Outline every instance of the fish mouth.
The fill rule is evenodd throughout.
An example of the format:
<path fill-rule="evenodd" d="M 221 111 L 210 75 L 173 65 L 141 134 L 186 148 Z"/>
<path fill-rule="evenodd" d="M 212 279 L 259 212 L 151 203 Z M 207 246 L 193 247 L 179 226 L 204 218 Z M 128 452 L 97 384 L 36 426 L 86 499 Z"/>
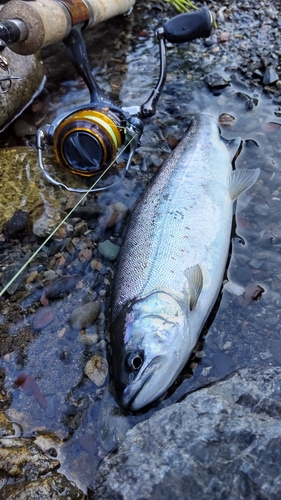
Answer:
<path fill-rule="evenodd" d="M 126 386 L 120 398 L 120 404 L 125 410 L 129 410 L 136 411 L 149 404 L 157 397 L 149 399 L 145 404 L 138 408 L 134 408 L 134 404 L 140 392 L 147 386 L 155 372 L 163 366 L 164 362 L 164 355 L 159 355 L 152 359 L 152 360 L 134 382 Z"/>

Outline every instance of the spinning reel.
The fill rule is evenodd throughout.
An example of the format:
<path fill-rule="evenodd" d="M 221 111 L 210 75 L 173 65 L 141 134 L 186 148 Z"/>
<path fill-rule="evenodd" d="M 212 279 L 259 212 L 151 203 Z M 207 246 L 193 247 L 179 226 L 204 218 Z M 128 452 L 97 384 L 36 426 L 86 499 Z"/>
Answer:
<path fill-rule="evenodd" d="M 111 102 L 96 82 L 91 72 L 81 31 L 81 26 L 76 26 L 72 28 L 64 43 L 76 68 L 86 84 L 90 93 L 90 103 L 79 106 L 70 111 L 64 113 L 55 119 L 52 124 L 38 130 L 37 141 L 39 164 L 45 177 L 54 184 L 61 186 L 70 191 L 81 192 L 87 192 L 87 189 L 77 188 L 72 188 L 53 178 L 44 166 L 43 151 L 47 144 L 52 146 L 57 163 L 72 173 L 80 176 L 89 177 L 100 175 L 110 166 L 121 152 L 126 151 L 128 155 L 125 172 L 129 169 L 143 129 L 143 119 L 153 116 L 166 78 L 166 58 L 165 41 L 180 43 L 210 36 L 215 20 L 213 16 L 207 8 L 203 7 L 197 11 L 176 16 L 170 20 L 156 32 L 159 44 L 160 58 L 160 72 L 158 81 L 150 96 L 146 102 L 140 106 L 127 107 L 118 107 Z M 94 187 L 92 191 L 104 190 L 104 187 Z"/>

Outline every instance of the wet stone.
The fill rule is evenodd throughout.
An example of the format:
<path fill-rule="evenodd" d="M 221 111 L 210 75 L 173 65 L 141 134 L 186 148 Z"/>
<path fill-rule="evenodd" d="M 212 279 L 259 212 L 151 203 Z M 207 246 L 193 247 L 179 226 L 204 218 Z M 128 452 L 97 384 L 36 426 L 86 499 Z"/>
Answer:
<path fill-rule="evenodd" d="M 78 257 L 81 262 L 89 262 L 92 258 L 92 250 L 88 248 L 87 248 L 80 250 Z"/>
<path fill-rule="evenodd" d="M 81 279 L 81 275 L 75 274 L 77 275 L 64 276 L 60 278 L 54 279 L 51 283 L 44 287 L 43 291 L 43 295 L 47 298 L 51 298 L 51 299 L 65 295 L 69 293 L 74 290 L 79 280 Z"/>
<path fill-rule="evenodd" d="M 212 73 L 205 76 L 204 80 L 210 89 L 211 90 L 216 90 L 224 88 L 228 86 L 229 85 L 229 81 L 225 80 L 220 74 L 216 73 Z"/>
<path fill-rule="evenodd" d="M 247 282 L 251 281 L 252 275 L 250 269 L 248 265 L 244 265 L 237 268 L 236 273 L 237 279 L 243 283 L 247 283 Z"/>
<path fill-rule="evenodd" d="M 92 381 L 98 386 L 102 386 L 104 383 L 106 379 L 108 372 L 108 363 L 106 359 L 100 356 L 94 356 L 86 363 L 85 370 L 84 368 L 85 373 L 90 379 Z"/>
<path fill-rule="evenodd" d="M 80 330 L 88 327 L 92 325 L 96 320 L 99 314 L 100 310 L 100 305 L 96 302 L 89 302 L 89 303 L 78 306 L 74 309 L 71 315 L 70 322 L 72 328 L 76 330 Z"/>
<path fill-rule="evenodd" d="M 280 464 L 280 391 L 281 369 L 276 367 L 265 370 L 255 370 L 245 369 L 235 373 L 224 380 L 188 395 L 183 401 L 159 411 L 130 430 L 116 453 L 110 457 L 99 469 L 95 479 L 95 500 L 101 500 L 105 498 L 128 500 L 132 498 L 136 500 L 166 500 L 187 498 L 186 493 L 188 484 L 188 499 L 196 500 L 200 498 L 236 500 L 243 497 L 252 500 L 260 498 L 277 500 L 280 496 L 281 469 Z"/>
<path fill-rule="evenodd" d="M 279 78 L 278 74 L 276 72 L 273 67 L 268 67 L 265 72 L 263 79 L 263 85 L 270 85 L 275 83 Z"/>
<path fill-rule="evenodd" d="M 46 280 L 53 280 L 57 278 L 58 276 L 56 272 L 51 269 L 49 270 L 48 270 L 44 272 L 44 276 Z"/>
<path fill-rule="evenodd" d="M 12 264 L 9 266 L 2 272 L 1 281 L 2 286 L 5 287 L 14 277 L 17 273 L 22 267 L 25 262 L 25 260 L 20 261 L 20 262 Z M 14 280 L 8 288 L 7 291 L 10 295 L 14 294 L 20 286 L 24 280 L 24 272 L 21 272 L 18 277 Z"/>
<path fill-rule="evenodd" d="M 79 336 L 79 340 L 85 345 L 90 346 L 98 343 L 99 339 L 99 335 L 97 334 L 84 334 Z"/>
<path fill-rule="evenodd" d="M 13 238 L 17 237 L 20 234 L 26 229 L 29 221 L 29 213 L 25 211 L 21 210 L 17 210 L 11 218 L 6 224 L 5 227 L 6 232 L 8 236 L 8 237 Z"/>
<path fill-rule="evenodd" d="M 252 259 L 249 263 L 250 266 L 256 269 L 258 269 L 263 265 L 265 261 L 263 260 L 262 260 L 255 258 L 256 259 Z"/>
<path fill-rule="evenodd" d="M 255 205 L 254 210 L 257 215 L 264 216 L 264 217 L 269 215 L 270 213 L 270 207 L 268 205 L 264 204 L 262 205 Z"/>
<path fill-rule="evenodd" d="M 34 316 L 33 321 L 33 326 L 34 330 L 41 330 L 45 328 L 47 326 L 54 321 L 55 317 L 55 314 L 51 307 L 45 306 L 46 307 L 41 307 L 36 313 Z"/>
<path fill-rule="evenodd" d="M 98 244 L 98 250 L 101 255 L 111 261 L 114 261 L 117 257 L 119 253 L 120 249 L 120 247 L 109 240 L 105 240 L 104 242 Z"/>

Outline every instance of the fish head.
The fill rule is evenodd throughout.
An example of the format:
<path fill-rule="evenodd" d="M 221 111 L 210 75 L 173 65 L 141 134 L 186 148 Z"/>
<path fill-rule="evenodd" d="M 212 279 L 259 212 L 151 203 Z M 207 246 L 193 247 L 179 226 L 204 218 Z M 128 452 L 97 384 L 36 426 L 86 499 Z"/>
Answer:
<path fill-rule="evenodd" d="M 152 293 L 144 298 L 131 303 L 127 305 L 112 324 L 111 331 L 112 359 L 112 372 L 117 400 L 121 407 L 128 410 L 137 411 L 160 397 L 171 385 L 187 361 L 188 354 L 187 349 L 189 344 L 187 340 L 189 327 L 186 313 L 178 300 L 166 292 L 158 291 Z"/>

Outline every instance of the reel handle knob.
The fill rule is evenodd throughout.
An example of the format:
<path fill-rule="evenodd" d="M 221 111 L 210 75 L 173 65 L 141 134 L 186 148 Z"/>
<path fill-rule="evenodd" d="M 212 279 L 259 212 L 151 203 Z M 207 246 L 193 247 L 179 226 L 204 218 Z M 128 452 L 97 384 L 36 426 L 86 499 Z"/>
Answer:
<path fill-rule="evenodd" d="M 172 43 L 181 43 L 191 41 L 200 38 L 206 38 L 210 36 L 213 27 L 215 23 L 214 15 L 205 7 L 204 7 L 195 11 L 178 15 L 171 19 L 164 25 L 165 37 L 166 40 Z"/>

